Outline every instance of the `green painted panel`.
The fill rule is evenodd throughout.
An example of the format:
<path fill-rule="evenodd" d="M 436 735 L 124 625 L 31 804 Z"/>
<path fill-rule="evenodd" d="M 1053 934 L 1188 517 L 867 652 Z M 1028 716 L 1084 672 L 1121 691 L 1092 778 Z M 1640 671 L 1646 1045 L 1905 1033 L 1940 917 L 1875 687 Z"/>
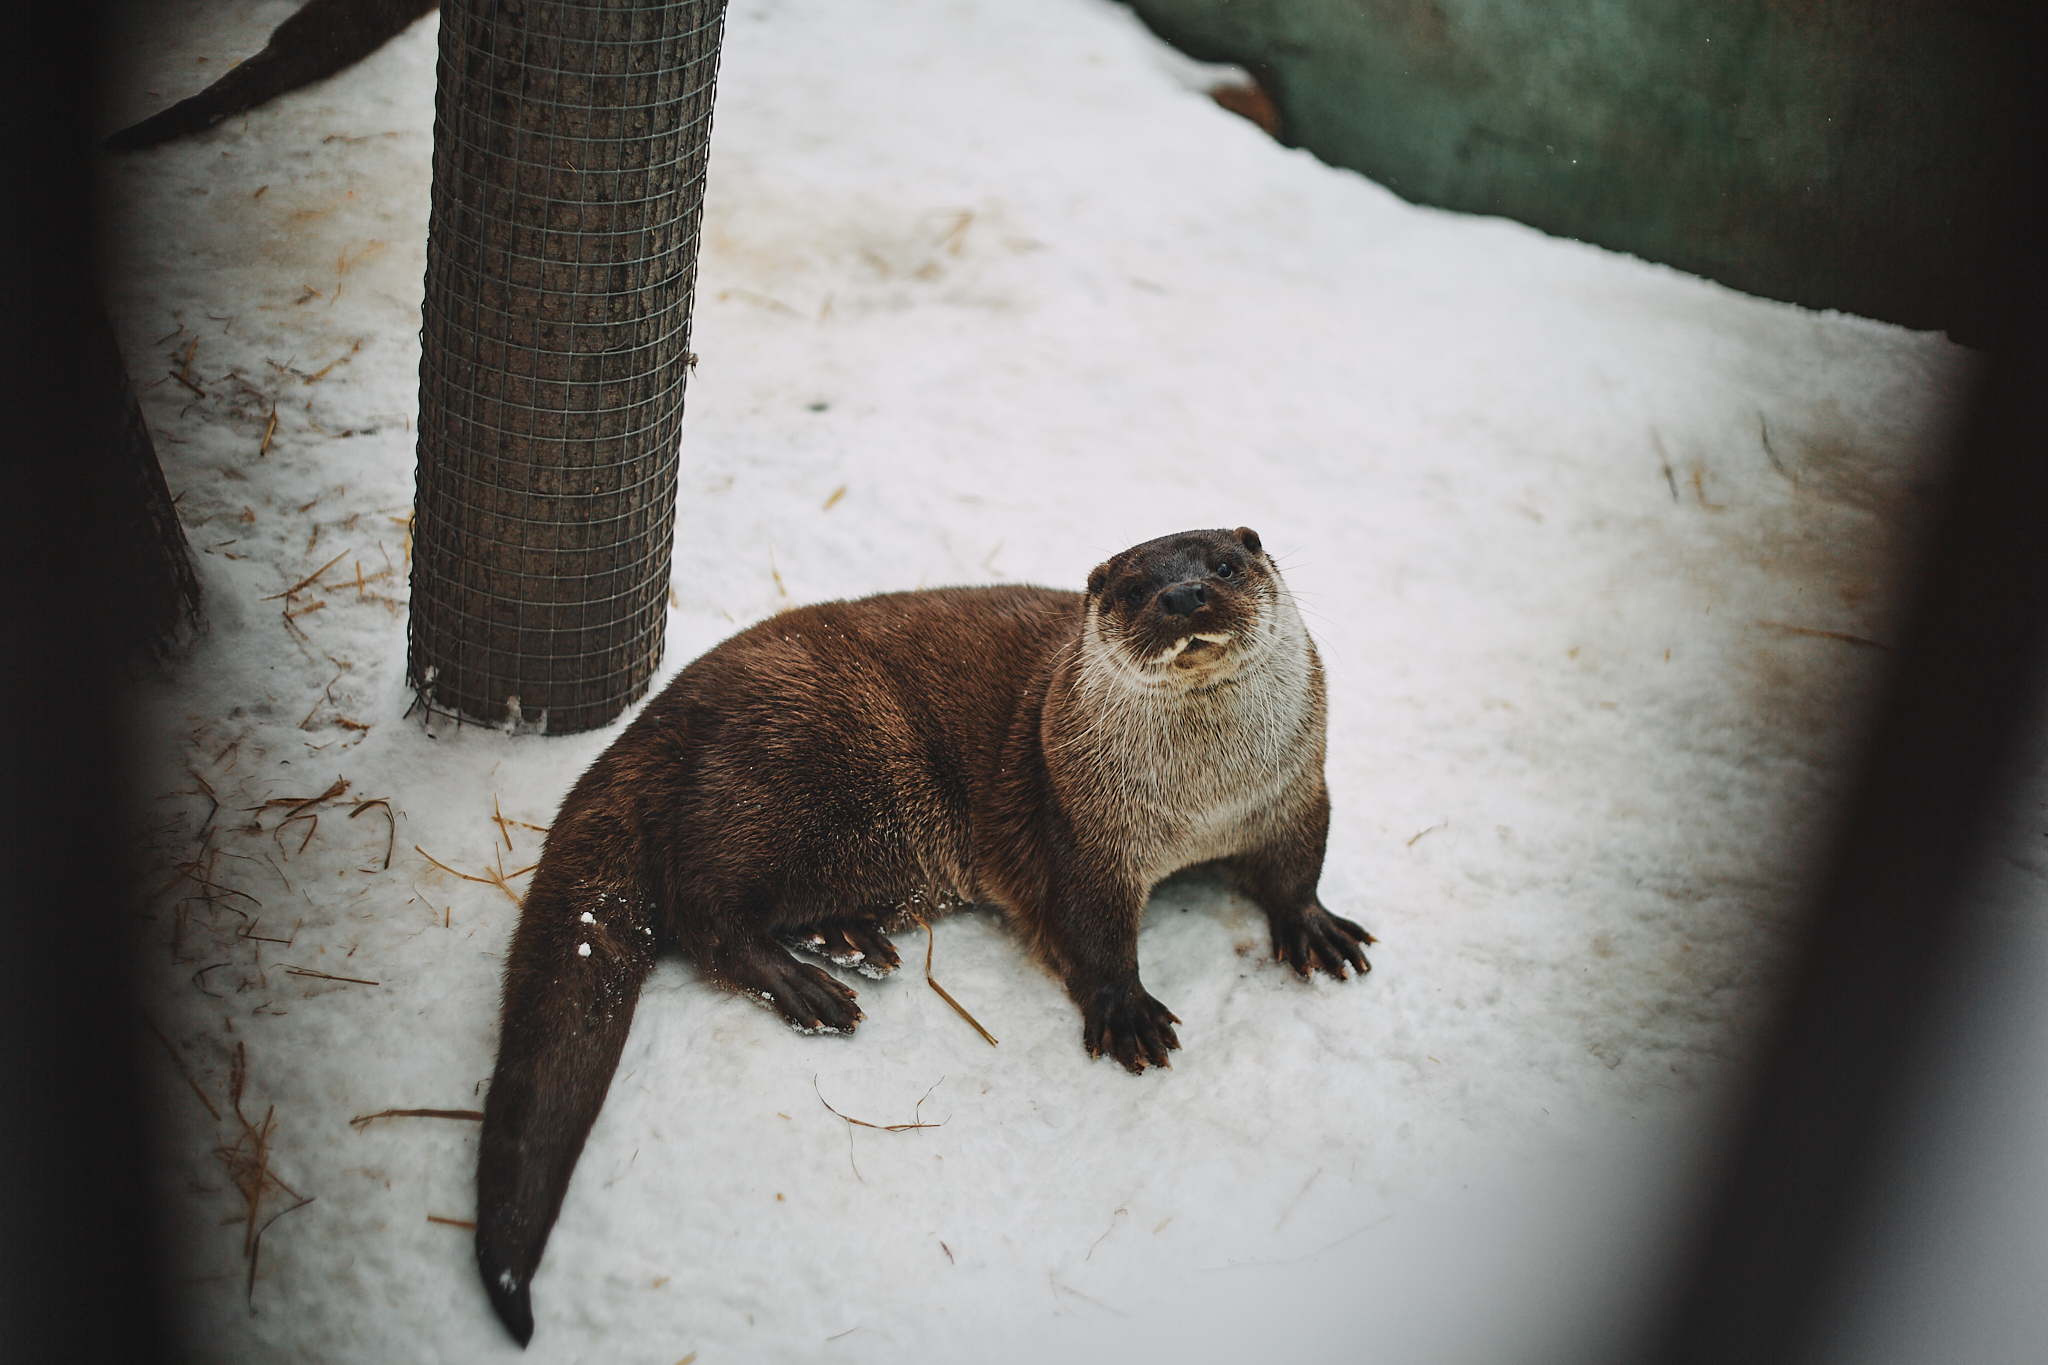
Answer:
<path fill-rule="evenodd" d="M 2013 245 L 2000 213 L 2016 184 L 2038 19 L 2012 0 L 1973 4 L 1921 0 L 1131 0 L 1150 26 L 1198 58 L 1237 62 L 1255 71 L 1282 113 L 1281 139 L 1368 175 L 1415 202 L 1503 216 L 1709 276 L 1752 293 L 1967 334 L 1994 328 L 1999 302 L 1985 294 L 1986 263 Z"/>

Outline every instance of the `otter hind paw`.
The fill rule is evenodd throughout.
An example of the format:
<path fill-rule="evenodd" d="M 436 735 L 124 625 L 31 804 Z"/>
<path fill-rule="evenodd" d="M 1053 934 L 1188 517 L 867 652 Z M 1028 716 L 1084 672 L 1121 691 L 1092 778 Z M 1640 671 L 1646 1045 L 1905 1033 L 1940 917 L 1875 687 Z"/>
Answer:
<path fill-rule="evenodd" d="M 877 922 L 863 919 L 835 920 L 803 931 L 786 941 L 794 948 L 823 956 L 842 968 L 849 968 L 873 979 L 885 978 L 901 964 L 900 956 Z"/>
<path fill-rule="evenodd" d="M 777 1012 L 790 1026 L 803 1033 L 852 1033 L 865 1015 L 854 1002 L 857 993 L 816 966 L 794 960 L 778 949 L 757 954 L 742 971 L 724 973 L 729 983 L 742 994 Z"/>

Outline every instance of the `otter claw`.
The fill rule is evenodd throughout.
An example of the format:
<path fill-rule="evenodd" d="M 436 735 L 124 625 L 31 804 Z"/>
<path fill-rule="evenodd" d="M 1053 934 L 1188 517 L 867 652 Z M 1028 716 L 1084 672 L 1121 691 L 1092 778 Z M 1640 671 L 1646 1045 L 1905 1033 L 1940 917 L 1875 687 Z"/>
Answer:
<path fill-rule="evenodd" d="M 852 1033 L 865 1015 L 854 1003 L 857 993 L 817 967 L 795 961 L 782 952 L 765 952 L 743 972 L 730 972 L 730 980 L 742 993 L 776 1012 L 791 1027 L 806 1033 Z"/>
<path fill-rule="evenodd" d="M 900 966 L 900 956 L 877 922 L 848 919 L 828 923 L 785 940 L 791 947 L 826 957 L 836 965 L 856 971 L 873 979 L 880 979 Z"/>
<path fill-rule="evenodd" d="M 1092 1059 L 1108 1054 L 1135 1075 L 1149 1066 L 1171 1069 L 1168 1053 L 1181 1047 L 1172 1026 L 1182 1021 L 1140 986 L 1100 991 L 1084 1011 L 1084 1043 Z"/>
<path fill-rule="evenodd" d="M 1275 959 L 1283 960 L 1306 981 L 1317 967 L 1340 981 L 1355 973 L 1361 977 L 1372 969 L 1361 948 L 1376 941 L 1373 936 L 1356 923 L 1332 914 L 1316 904 L 1289 923 L 1274 919 L 1272 940 Z"/>

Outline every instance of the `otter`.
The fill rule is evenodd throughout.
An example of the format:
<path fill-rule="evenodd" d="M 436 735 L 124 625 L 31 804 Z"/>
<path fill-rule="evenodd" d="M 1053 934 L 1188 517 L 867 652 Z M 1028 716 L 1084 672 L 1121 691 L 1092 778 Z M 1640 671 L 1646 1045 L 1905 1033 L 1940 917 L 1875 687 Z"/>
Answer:
<path fill-rule="evenodd" d="M 1319 658 L 1279 571 L 1252 529 L 1186 531 L 1134 546 L 1093 569 L 1084 594 L 1017 585 L 916 591 L 791 609 L 738 634 L 688 665 L 577 781 L 549 832 L 506 960 L 499 1054 L 486 1101 L 479 1156 L 476 1255 L 495 1312 L 523 1346 L 533 1333 L 530 1286 L 579 1154 L 609 1088 L 646 974 L 664 949 L 686 954 L 711 982 L 764 1003 L 801 1032 L 851 1033 L 863 1016 L 848 985 L 789 951 L 802 948 L 878 976 L 900 965 L 887 933 L 930 908 L 972 903 L 998 906 L 1079 1007 L 1087 1054 L 1111 1056 L 1133 1073 L 1169 1065 L 1178 1018 L 1141 984 L 1135 941 L 1152 887 L 1183 868 L 1210 864 L 1266 912 L 1274 954 L 1299 973 L 1364 974 L 1370 934 L 1317 899 L 1330 812 L 1325 779 L 1325 688 Z"/>
<path fill-rule="evenodd" d="M 438 0 L 311 0 L 277 26 L 261 51 L 232 67 L 225 75 L 202 91 L 145 120 L 109 136 L 102 145 L 112 152 L 147 148 L 206 128 L 276 97 L 336 73 L 369 55 L 438 5 Z"/>

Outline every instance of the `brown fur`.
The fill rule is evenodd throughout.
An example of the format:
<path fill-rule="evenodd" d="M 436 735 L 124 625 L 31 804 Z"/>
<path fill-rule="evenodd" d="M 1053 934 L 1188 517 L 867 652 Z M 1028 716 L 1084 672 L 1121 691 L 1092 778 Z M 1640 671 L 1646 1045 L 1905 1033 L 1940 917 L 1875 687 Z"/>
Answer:
<path fill-rule="evenodd" d="M 438 0 L 310 0 L 273 30 L 264 49 L 233 66 L 221 78 L 197 94 L 106 139 L 104 147 L 115 151 L 145 148 L 213 126 L 222 120 L 353 65 L 436 7 Z"/>
<path fill-rule="evenodd" d="M 1282 579 L 1250 529 L 1171 535 L 1128 550 L 1094 570 L 1085 595 L 1025 586 L 900 593 L 792 610 L 741 633 L 688 666 L 577 782 L 554 822 L 508 957 L 500 1049 L 481 1137 L 477 1255 L 495 1309 L 522 1344 L 532 1333 L 529 1285 L 581 1149 L 614 1073 L 642 982 L 660 950 L 681 950 L 714 982 L 763 1000 L 802 1030 L 850 1032 L 862 1016 L 847 985 L 785 950 L 793 942 L 878 974 L 898 964 L 883 930 L 922 908 L 969 902 L 1000 906 L 1082 1009 L 1084 1045 L 1138 1073 L 1178 1048 L 1173 1016 L 1138 979 L 1137 925 L 1153 885 L 1183 867 L 1211 863 L 1267 912 L 1275 951 L 1301 973 L 1366 971 L 1364 930 L 1327 912 L 1316 897 L 1330 810 L 1324 781 L 1324 692 L 1320 664 Z"/>

